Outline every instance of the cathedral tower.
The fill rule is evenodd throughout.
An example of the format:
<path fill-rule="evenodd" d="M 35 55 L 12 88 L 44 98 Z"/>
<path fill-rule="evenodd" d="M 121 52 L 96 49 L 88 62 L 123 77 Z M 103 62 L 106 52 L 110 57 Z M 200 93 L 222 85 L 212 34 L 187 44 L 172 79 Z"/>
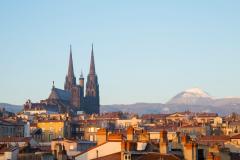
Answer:
<path fill-rule="evenodd" d="M 95 68 L 94 55 L 93 48 L 93 44 L 92 46 L 91 57 L 90 64 L 90 68 L 89 73 L 87 78 L 86 89 L 85 103 L 84 108 L 85 112 L 89 114 L 97 113 L 97 115 L 100 111 L 100 109 L 99 90 L 98 78 L 96 74 Z"/>

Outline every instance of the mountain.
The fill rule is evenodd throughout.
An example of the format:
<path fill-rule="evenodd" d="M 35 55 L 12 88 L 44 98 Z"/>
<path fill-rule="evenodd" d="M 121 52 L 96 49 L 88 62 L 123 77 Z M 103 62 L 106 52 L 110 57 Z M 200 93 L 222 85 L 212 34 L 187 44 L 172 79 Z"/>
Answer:
<path fill-rule="evenodd" d="M 192 105 L 208 105 L 212 103 L 213 103 L 214 99 L 206 92 L 198 88 L 192 88 L 187 90 L 186 90 L 178 94 L 171 99 L 167 104 L 175 104 Z"/>
<path fill-rule="evenodd" d="M 22 110 L 23 108 L 24 107 L 20 105 L 16 105 L 5 103 L 0 103 L 0 108 L 5 108 L 5 110 L 13 113 L 16 113 Z"/>
<path fill-rule="evenodd" d="M 158 103 L 137 103 L 133 104 L 125 104 L 101 105 L 100 109 L 102 113 L 107 112 L 114 112 L 119 111 L 124 112 L 137 113 L 141 115 L 142 114 L 159 113 L 164 112 L 164 104 Z"/>
<path fill-rule="evenodd" d="M 199 88 L 191 88 L 179 93 L 175 96 L 169 101 L 165 104 L 159 103 L 140 103 L 124 105 L 102 105 L 101 108 L 101 112 L 115 111 L 132 112 L 140 114 L 157 113 L 168 113 L 179 112 L 189 110 L 195 112 L 214 112 L 223 115 L 229 114 L 233 112 L 237 112 L 240 113 L 240 97 L 235 97 L 221 98 L 217 99 L 212 97 L 206 92 Z"/>
<path fill-rule="evenodd" d="M 174 104 L 148 103 L 140 104 L 142 103 L 137 103 L 135 104 L 130 104 L 118 105 L 120 104 L 114 105 L 103 105 L 100 107 L 101 113 L 108 112 L 115 112 L 119 111 L 126 112 L 136 113 L 140 115 L 145 114 L 151 114 L 166 113 L 166 114 L 170 113 L 186 111 L 188 110 L 194 112 L 212 112 L 217 113 L 221 115 L 227 115 L 233 112 L 240 113 L 240 104 L 232 105 L 223 105 L 219 106 L 205 105 L 188 105 L 178 104 Z"/>

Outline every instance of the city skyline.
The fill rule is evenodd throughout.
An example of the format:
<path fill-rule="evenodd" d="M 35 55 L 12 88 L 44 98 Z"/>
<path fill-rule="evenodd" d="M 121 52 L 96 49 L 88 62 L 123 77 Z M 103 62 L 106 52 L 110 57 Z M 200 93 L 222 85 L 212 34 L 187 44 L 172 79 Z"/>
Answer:
<path fill-rule="evenodd" d="M 91 44 L 94 43 L 96 70 L 100 84 L 101 104 L 107 104 L 145 102 L 165 103 L 176 94 L 186 89 L 198 87 L 208 92 L 214 97 L 240 96 L 239 87 L 240 74 L 238 72 L 240 65 L 238 61 L 240 57 L 239 37 L 240 33 L 238 28 L 240 27 L 238 6 L 239 2 L 229 3 L 222 1 L 182 2 L 168 3 L 161 2 L 147 3 L 134 1 L 125 3 L 126 5 L 110 2 L 99 3 L 95 1 L 87 2 L 59 2 L 55 1 L 49 2 L 22 3 L 16 2 L 0 2 L 0 17 L 2 24 L 0 28 L 0 71 L 2 75 L 0 81 L 0 102 L 4 102 L 16 104 L 22 104 L 28 99 L 39 101 L 47 97 L 52 85 L 52 81 L 55 81 L 55 85 L 60 88 L 64 88 L 64 81 L 67 71 L 70 43 L 72 48 L 76 78 L 80 76 L 82 69 L 85 79 L 88 73 L 91 49 Z"/>

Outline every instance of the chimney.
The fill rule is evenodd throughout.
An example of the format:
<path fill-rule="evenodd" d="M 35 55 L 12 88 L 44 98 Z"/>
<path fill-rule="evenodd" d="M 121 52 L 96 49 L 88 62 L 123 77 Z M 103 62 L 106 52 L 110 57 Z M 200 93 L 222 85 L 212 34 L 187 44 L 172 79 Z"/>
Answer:
<path fill-rule="evenodd" d="M 145 130 L 142 130 L 142 134 L 141 132 L 138 137 L 138 141 L 143 142 L 149 142 L 150 138 L 150 137 L 149 133 Z"/>
<path fill-rule="evenodd" d="M 131 126 L 127 128 L 127 140 L 129 141 L 133 141 L 134 137 L 134 128 Z"/>
<path fill-rule="evenodd" d="M 124 154 L 126 149 L 126 145 L 125 141 L 122 141 L 121 144 L 121 160 L 124 160 Z"/>
<path fill-rule="evenodd" d="M 129 141 L 122 141 L 121 144 L 121 160 L 126 160 L 125 156 L 126 158 L 127 156 L 127 160 L 130 160 L 131 158 L 131 151 L 133 151 L 135 146 L 135 142 Z"/>
<path fill-rule="evenodd" d="M 198 144 L 194 142 L 190 142 L 183 145 L 183 151 L 184 159 L 187 160 L 197 160 L 198 158 Z"/>
<path fill-rule="evenodd" d="M 161 131 L 160 133 L 159 150 L 160 154 L 167 154 L 168 152 L 168 142 L 167 135 L 167 131 Z"/>
<path fill-rule="evenodd" d="M 108 141 L 122 141 L 123 139 L 123 135 L 120 133 L 112 133 L 107 135 L 109 136 L 107 137 L 108 139 Z"/>
<path fill-rule="evenodd" d="M 206 160 L 214 160 L 214 157 L 212 152 L 208 152 L 208 154 Z"/>
<path fill-rule="evenodd" d="M 102 128 L 98 130 L 97 133 L 97 145 L 99 145 L 106 142 L 107 141 L 107 137 L 108 131 L 104 128 Z"/>
<path fill-rule="evenodd" d="M 214 160 L 221 160 L 221 157 L 219 155 L 215 155 L 217 156 L 214 156 Z"/>
<path fill-rule="evenodd" d="M 174 140 L 178 143 L 182 143 L 181 142 L 180 132 L 176 132 L 176 140 Z"/>
<path fill-rule="evenodd" d="M 189 138 L 189 136 L 187 135 L 183 135 L 181 138 L 181 144 L 184 146 L 187 142 L 188 144 Z"/>

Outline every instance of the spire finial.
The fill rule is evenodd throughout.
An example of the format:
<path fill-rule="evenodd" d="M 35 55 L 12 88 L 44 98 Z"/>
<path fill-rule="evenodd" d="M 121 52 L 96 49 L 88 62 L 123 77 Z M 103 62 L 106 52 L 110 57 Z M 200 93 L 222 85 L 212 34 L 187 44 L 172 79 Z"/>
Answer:
<path fill-rule="evenodd" d="M 56 82 L 52 81 L 52 88 L 55 88 L 55 83 Z"/>
<path fill-rule="evenodd" d="M 80 78 L 84 78 L 82 69 L 81 71 Z"/>
<path fill-rule="evenodd" d="M 95 74 L 95 68 L 94 55 L 93 46 L 93 42 L 92 44 L 91 56 L 90 65 L 90 70 L 89 74 Z"/>
<path fill-rule="evenodd" d="M 70 43 L 70 54 L 69 61 L 68 72 L 68 76 L 73 77 L 74 77 L 74 71 L 73 66 L 72 53 L 72 47 Z"/>

